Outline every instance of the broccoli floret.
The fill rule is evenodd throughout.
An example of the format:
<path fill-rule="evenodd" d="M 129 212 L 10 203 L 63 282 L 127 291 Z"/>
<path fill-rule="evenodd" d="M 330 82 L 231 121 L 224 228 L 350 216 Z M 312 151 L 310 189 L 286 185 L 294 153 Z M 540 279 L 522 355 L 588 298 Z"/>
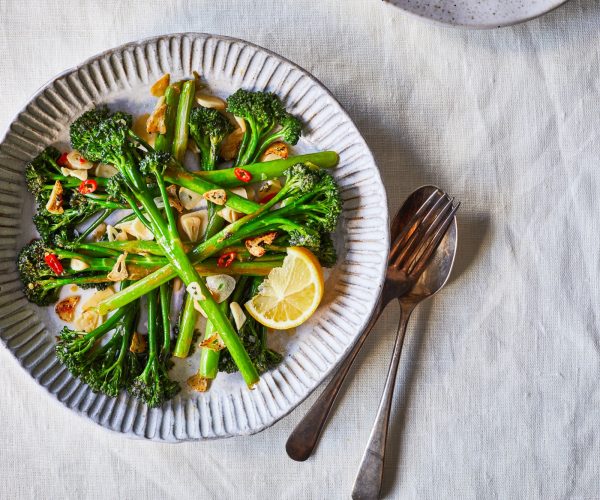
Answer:
<path fill-rule="evenodd" d="M 211 109 L 200 106 L 191 110 L 189 121 L 189 132 L 196 143 L 201 153 L 202 166 L 202 170 L 214 170 L 217 159 L 220 146 L 225 137 L 231 132 L 232 126 L 228 119 L 222 114 L 215 109 Z"/>
<path fill-rule="evenodd" d="M 247 122 L 248 127 L 236 161 L 236 166 L 242 166 L 247 164 L 254 158 L 262 138 L 266 137 L 278 124 L 278 120 L 285 112 L 279 99 L 275 94 L 266 92 L 254 92 L 240 89 L 227 98 L 227 110 L 236 116 L 243 118 Z"/>
<path fill-rule="evenodd" d="M 64 178 L 61 173 L 60 168 L 57 163 L 57 161 L 61 154 L 56 148 L 50 146 L 45 149 L 37 156 L 26 165 L 25 172 L 25 176 L 28 190 L 33 194 L 37 201 L 39 195 L 53 185 L 55 180 Z"/>

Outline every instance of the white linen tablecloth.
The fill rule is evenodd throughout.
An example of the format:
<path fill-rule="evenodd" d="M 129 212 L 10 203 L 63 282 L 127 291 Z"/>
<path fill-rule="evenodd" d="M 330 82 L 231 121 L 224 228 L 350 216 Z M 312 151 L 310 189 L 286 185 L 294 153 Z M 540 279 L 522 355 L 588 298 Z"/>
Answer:
<path fill-rule="evenodd" d="M 525 25 L 493 31 L 468 31 L 424 23 L 378 0 L 212 1 L 48 1 L 0 0 L 0 129 L 5 127 L 33 92 L 54 75 L 107 48 L 144 37 L 171 32 L 198 31 L 230 35 L 254 42 L 293 60 L 317 76 L 346 107 L 372 149 L 388 189 L 390 210 L 394 211 L 415 187 L 435 182 L 463 201 L 459 219 L 459 253 L 453 278 L 443 293 L 417 310 L 409 329 L 399 376 L 386 464 L 384 492 L 389 498 L 525 499 L 600 498 L 599 188 L 600 184 L 600 4 L 595 0 L 574 0 L 551 14 Z M 210 442 L 173 445 L 129 440 L 72 414 L 45 394 L 3 347 L 0 351 L 0 499 L 135 499 L 174 498 L 323 499 L 348 498 L 382 389 L 397 321 L 397 307 L 389 307 L 362 353 L 315 456 L 305 463 L 289 461 L 283 448 L 287 437 L 315 396 L 275 426 L 255 436 Z"/>

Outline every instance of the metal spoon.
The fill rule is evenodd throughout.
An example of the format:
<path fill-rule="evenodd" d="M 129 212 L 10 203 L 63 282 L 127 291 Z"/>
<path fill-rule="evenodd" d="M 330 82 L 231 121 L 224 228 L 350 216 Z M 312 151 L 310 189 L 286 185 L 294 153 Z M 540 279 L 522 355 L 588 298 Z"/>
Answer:
<path fill-rule="evenodd" d="M 412 312 L 419 303 L 435 294 L 445 285 L 449 278 L 455 258 L 457 245 L 457 229 L 454 214 L 458 206 L 451 213 L 452 221 L 427 265 L 408 294 L 398 298 L 401 311 L 401 316 L 391 361 L 382 396 L 368 444 L 361 462 L 352 493 L 353 500 L 373 500 L 378 498 L 383 477 L 385 451 L 389 419 L 395 386 L 395 382 L 407 325 Z M 419 207 L 424 199 L 429 196 L 433 187 L 427 186 L 414 193 L 405 204 L 414 204 L 413 207 Z"/>
<path fill-rule="evenodd" d="M 304 462 L 311 455 L 315 448 L 331 409 L 352 364 L 370 332 L 388 303 L 405 293 L 411 288 L 386 275 L 386 280 L 378 303 L 373 312 L 369 323 L 361 334 L 356 343 L 342 362 L 330 382 L 291 434 L 286 444 L 286 450 L 291 459 Z M 424 211 L 418 210 L 431 208 L 435 200 L 436 193 L 441 199 L 443 192 L 434 186 L 424 186 L 411 194 L 396 214 L 390 226 L 391 238 L 393 242 L 397 241 L 403 229 L 416 218 L 419 214 L 424 215 Z M 454 222 L 442 242 L 442 246 L 451 238 L 456 239 L 456 228 Z M 439 248 L 433 259 L 437 259 Z"/>

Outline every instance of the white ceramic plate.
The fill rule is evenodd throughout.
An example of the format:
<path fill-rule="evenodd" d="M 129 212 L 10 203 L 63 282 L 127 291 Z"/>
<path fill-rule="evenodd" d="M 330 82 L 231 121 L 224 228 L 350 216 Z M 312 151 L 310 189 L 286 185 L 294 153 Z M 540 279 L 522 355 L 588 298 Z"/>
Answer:
<path fill-rule="evenodd" d="M 554 9 L 566 2 L 568 0 L 384 0 L 406 11 L 421 17 L 448 24 L 476 28 L 494 28 L 512 25 L 530 20 Z"/>
<path fill-rule="evenodd" d="M 22 366 L 36 381 L 65 406 L 107 428 L 130 436 L 171 442 L 255 433 L 271 425 L 292 410 L 321 383 L 355 341 L 370 315 L 382 287 L 389 241 L 386 196 L 379 173 L 367 145 L 348 116 L 327 90 L 312 76 L 294 64 L 266 50 L 240 40 L 204 34 L 189 33 L 160 37 L 125 45 L 106 52 L 55 78 L 37 93 L 13 122 L 0 147 L 0 338 Z M 100 103 L 137 113 L 151 110 L 154 99 L 148 94 L 149 85 L 167 71 L 176 79 L 190 75 L 197 69 L 215 93 L 226 95 L 238 88 L 265 89 L 278 93 L 289 109 L 309 125 L 296 151 L 335 149 L 340 153 L 341 161 L 334 174 L 339 183 L 344 201 L 343 215 L 336 241 L 340 256 L 338 264 L 328 278 L 324 300 L 315 316 L 292 335 L 282 334 L 281 341 L 287 355 L 279 367 L 263 375 L 255 390 L 248 390 L 239 374 L 219 374 L 209 393 L 199 394 L 185 390 L 161 408 L 150 410 L 125 393 L 114 399 L 92 393 L 87 386 L 71 376 L 54 356 L 54 336 L 60 328 L 50 308 L 42 309 L 28 303 L 22 294 L 15 264 L 16 251 L 34 235 L 31 220 L 33 203 L 24 186 L 23 171 L 25 164 L 47 145 L 67 143 L 69 123 L 84 110 Z M 178 367 L 177 372 L 183 380 L 197 368 L 193 359 Z"/>

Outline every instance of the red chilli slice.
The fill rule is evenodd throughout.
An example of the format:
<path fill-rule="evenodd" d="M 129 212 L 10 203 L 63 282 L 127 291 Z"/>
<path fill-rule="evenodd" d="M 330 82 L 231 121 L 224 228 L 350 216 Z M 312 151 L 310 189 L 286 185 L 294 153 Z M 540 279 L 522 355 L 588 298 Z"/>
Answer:
<path fill-rule="evenodd" d="M 59 157 L 57 161 L 58 166 L 67 167 L 69 166 L 69 164 L 67 157 L 69 155 L 66 153 L 62 153 Z"/>
<path fill-rule="evenodd" d="M 97 181 L 96 181 L 92 179 L 87 179 L 89 180 L 82 181 L 78 188 L 78 191 L 83 195 L 95 192 L 97 189 L 98 185 Z"/>
<path fill-rule="evenodd" d="M 250 172 L 244 169 L 240 168 L 235 168 L 234 170 L 234 174 L 238 180 L 239 180 L 246 183 L 250 182 L 252 180 L 252 176 Z"/>
<path fill-rule="evenodd" d="M 237 255 L 237 253 L 233 251 L 224 254 L 219 257 L 217 262 L 217 266 L 220 268 L 227 268 L 231 266 Z"/>
<path fill-rule="evenodd" d="M 63 273 L 64 269 L 60 261 L 57 256 L 57 255 L 48 253 L 50 254 L 45 255 L 44 259 L 46 263 L 55 274 L 59 275 Z"/>

